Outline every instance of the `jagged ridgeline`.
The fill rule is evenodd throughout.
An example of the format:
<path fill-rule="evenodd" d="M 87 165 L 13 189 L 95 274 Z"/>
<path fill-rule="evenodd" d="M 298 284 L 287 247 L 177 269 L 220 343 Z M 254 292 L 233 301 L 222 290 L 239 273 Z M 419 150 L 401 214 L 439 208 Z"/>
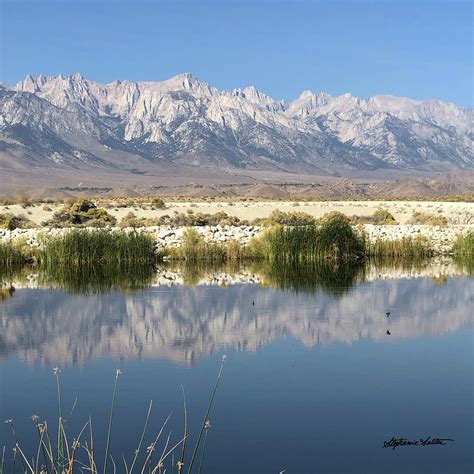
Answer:
<path fill-rule="evenodd" d="M 455 169 L 472 169 L 474 165 L 472 127 L 473 111 L 436 100 L 417 101 L 406 98 L 380 95 L 365 99 L 346 94 L 334 97 L 322 92 L 305 91 L 294 101 L 276 100 L 252 87 L 242 89 L 220 90 L 200 81 L 191 74 L 183 74 L 161 82 L 140 82 L 118 81 L 102 85 L 76 74 L 72 76 L 29 77 L 12 88 L 0 87 L 0 141 L 2 148 L 0 163 L 5 169 L 56 168 L 107 170 L 143 174 L 159 163 L 216 167 L 221 170 L 230 167 L 324 174 L 335 174 L 345 170 L 414 169 L 429 171 L 445 171 Z"/>

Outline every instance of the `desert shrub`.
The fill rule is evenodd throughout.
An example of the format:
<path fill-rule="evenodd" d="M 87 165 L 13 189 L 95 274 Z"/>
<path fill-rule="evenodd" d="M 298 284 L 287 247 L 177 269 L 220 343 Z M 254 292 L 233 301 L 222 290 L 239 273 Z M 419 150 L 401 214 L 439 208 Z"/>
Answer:
<path fill-rule="evenodd" d="M 380 209 L 375 210 L 373 214 L 369 216 L 351 216 L 351 222 L 355 224 L 359 224 L 359 223 L 363 224 L 368 223 L 366 224 L 383 225 L 396 225 L 397 222 L 392 214 L 388 210 L 383 208 L 378 208 Z"/>
<path fill-rule="evenodd" d="M 28 207 L 32 206 L 33 204 L 33 203 L 28 197 L 24 196 L 18 198 L 17 203 L 26 209 Z"/>
<path fill-rule="evenodd" d="M 0 228 L 8 229 L 8 230 L 32 228 L 37 226 L 25 216 L 21 215 L 15 215 L 11 213 L 2 213 L 0 216 Z"/>
<path fill-rule="evenodd" d="M 128 214 L 123 217 L 119 224 L 119 227 L 124 228 L 129 228 L 127 227 L 135 228 L 152 226 L 156 226 L 156 219 L 149 219 L 142 217 L 137 217 L 133 212 L 129 212 Z"/>
<path fill-rule="evenodd" d="M 154 197 L 151 201 L 151 203 L 150 204 L 152 209 L 165 209 L 166 207 L 166 205 L 163 199 L 159 197 Z"/>
<path fill-rule="evenodd" d="M 174 212 L 176 213 L 172 216 L 166 215 L 159 217 L 156 224 L 160 225 L 185 226 L 203 226 L 210 225 L 214 226 L 221 225 L 221 226 L 228 225 L 247 225 L 248 221 L 242 221 L 237 217 L 228 215 L 227 213 L 221 211 L 214 214 L 198 213 L 194 213 L 190 208 L 186 214 Z"/>
<path fill-rule="evenodd" d="M 316 225 L 316 219 L 308 213 L 302 212 L 286 212 L 276 209 L 267 218 L 261 219 L 257 219 L 252 222 L 253 224 L 274 225 L 299 226 L 312 225 Z"/>
<path fill-rule="evenodd" d="M 445 226 L 448 222 L 446 217 L 441 215 L 431 214 L 433 213 L 419 212 L 415 211 L 409 221 L 409 224 L 427 225 L 436 226 Z"/>
<path fill-rule="evenodd" d="M 55 227 L 60 227 L 75 226 L 82 227 L 86 226 L 91 227 L 103 227 L 109 225 L 113 225 L 116 223 L 116 219 L 108 213 L 105 209 L 97 207 L 95 203 L 87 199 L 83 199 L 67 205 L 53 215 L 53 218 L 43 224 Z"/>
<path fill-rule="evenodd" d="M 48 212 L 52 211 L 52 208 L 50 206 L 46 205 L 44 205 L 42 209 L 44 209 L 42 210 Z"/>

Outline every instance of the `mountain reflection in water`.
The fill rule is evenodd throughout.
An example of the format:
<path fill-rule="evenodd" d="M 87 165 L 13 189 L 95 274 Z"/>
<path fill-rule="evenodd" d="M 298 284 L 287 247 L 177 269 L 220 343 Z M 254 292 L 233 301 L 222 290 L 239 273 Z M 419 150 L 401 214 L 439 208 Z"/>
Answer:
<path fill-rule="evenodd" d="M 366 338 L 382 342 L 417 336 L 442 334 L 472 323 L 471 311 L 474 297 L 474 282 L 472 278 L 452 277 L 438 281 L 425 278 L 400 278 L 367 281 L 370 270 L 363 266 L 341 267 L 313 266 L 309 268 L 283 267 L 254 268 L 246 274 L 249 280 L 223 288 L 206 285 L 145 286 L 152 280 L 149 274 L 132 275 L 131 284 L 126 284 L 119 274 L 109 287 L 100 276 L 88 280 L 86 275 L 69 275 L 64 288 L 77 294 L 69 294 L 59 289 L 47 290 L 16 287 L 0 305 L 0 359 L 17 353 L 29 363 L 84 365 L 88 360 L 111 356 L 115 358 L 163 358 L 188 365 L 219 350 L 239 350 L 254 351 L 274 340 L 285 337 L 295 338 L 306 346 L 336 342 L 351 343 Z M 186 268 L 182 277 L 186 283 L 197 283 L 202 276 L 202 268 Z M 251 284 L 252 278 L 259 279 L 261 284 Z M 391 312 L 390 319 L 384 314 L 388 308 Z M 102 282 L 98 288 L 93 286 L 94 281 Z"/>

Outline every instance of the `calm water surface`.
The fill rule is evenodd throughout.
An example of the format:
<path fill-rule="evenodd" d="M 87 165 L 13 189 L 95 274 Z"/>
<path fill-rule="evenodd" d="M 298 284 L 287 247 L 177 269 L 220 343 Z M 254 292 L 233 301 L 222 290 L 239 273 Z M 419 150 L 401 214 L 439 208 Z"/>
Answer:
<path fill-rule="evenodd" d="M 30 415 L 53 421 L 56 415 L 55 381 L 51 368 L 60 366 L 64 406 L 71 407 L 77 397 L 77 407 L 69 422 L 71 432 L 77 430 L 91 413 L 95 421 L 96 449 L 102 448 L 116 367 L 121 369 L 112 442 L 113 455 L 120 460 L 122 452 L 131 460 L 151 398 L 155 407 L 149 428 L 156 429 L 171 411 L 172 438 L 179 439 L 183 418 L 181 384 L 185 390 L 193 435 L 201 422 L 223 354 L 228 354 L 224 372 L 210 418 L 211 422 L 203 471 L 207 473 L 366 473 L 469 473 L 473 471 L 473 321 L 474 279 L 457 275 L 441 281 L 424 278 L 397 278 L 358 282 L 349 287 L 316 286 L 303 292 L 248 283 L 228 286 L 151 286 L 137 292 L 110 291 L 99 294 L 80 294 L 54 289 L 18 289 L 0 303 L 0 419 L 13 418 L 23 446 L 34 450 L 34 431 Z M 383 442 L 393 436 L 411 439 L 434 437 L 455 439 L 446 446 L 383 448 Z M 0 445 L 12 446 L 10 428 L 3 424 L 0 428 Z"/>

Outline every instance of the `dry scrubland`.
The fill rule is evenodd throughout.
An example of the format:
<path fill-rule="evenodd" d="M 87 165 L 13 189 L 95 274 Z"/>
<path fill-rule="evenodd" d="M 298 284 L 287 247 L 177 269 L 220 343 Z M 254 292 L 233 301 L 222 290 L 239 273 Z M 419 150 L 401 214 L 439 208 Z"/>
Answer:
<path fill-rule="evenodd" d="M 338 211 L 350 217 L 355 216 L 367 217 L 373 214 L 376 210 L 383 208 L 390 212 L 398 224 L 407 224 L 415 222 L 417 213 L 438 216 L 448 225 L 459 225 L 474 224 L 474 202 L 404 201 L 276 201 L 242 200 L 181 200 L 165 199 L 165 207 L 159 209 L 151 207 L 151 199 L 137 199 L 125 198 L 113 200 L 94 200 L 100 207 L 104 207 L 110 215 L 114 217 L 118 223 L 131 212 L 138 218 L 154 220 L 167 215 L 192 213 L 213 214 L 220 212 L 251 222 L 256 219 L 266 218 L 276 209 L 286 212 L 305 212 L 316 218 L 320 218 L 331 211 Z M 30 203 L 26 200 L 22 203 L 14 203 L 0 206 L 0 214 L 8 213 L 24 216 L 38 226 L 52 218 L 55 212 L 63 208 L 64 203 L 60 202 L 50 203 Z"/>

